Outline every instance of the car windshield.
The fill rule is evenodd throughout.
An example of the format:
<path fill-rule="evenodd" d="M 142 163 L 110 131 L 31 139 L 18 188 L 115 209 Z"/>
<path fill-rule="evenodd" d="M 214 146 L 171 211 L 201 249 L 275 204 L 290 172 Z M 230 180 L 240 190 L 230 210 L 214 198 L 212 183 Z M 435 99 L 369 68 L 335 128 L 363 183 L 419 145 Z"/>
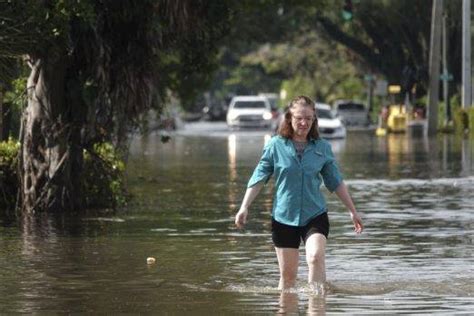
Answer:
<path fill-rule="evenodd" d="M 233 108 L 238 109 L 246 108 L 255 109 L 267 108 L 266 103 L 263 101 L 237 101 L 236 103 L 235 101 Z"/>
<path fill-rule="evenodd" d="M 324 109 L 317 109 L 317 116 L 318 118 L 327 119 L 332 119 L 334 118 L 333 114 L 330 110 Z"/>
<path fill-rule="evenodd" d="M 365 109 L 364 105 L 359 103 L 342 103 L 338 105 L 338 110 L 342 110 L 357 111 L 364 111 Z"/>

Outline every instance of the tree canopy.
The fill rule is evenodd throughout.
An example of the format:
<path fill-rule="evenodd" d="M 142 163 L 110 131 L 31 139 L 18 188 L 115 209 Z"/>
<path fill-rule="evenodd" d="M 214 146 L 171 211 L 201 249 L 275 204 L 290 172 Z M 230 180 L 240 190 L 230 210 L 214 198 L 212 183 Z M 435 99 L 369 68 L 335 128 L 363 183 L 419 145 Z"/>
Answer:
<path fill-rule="evenodd" d="M 104 142 L 112 142 L 119 151 L 125 154 L 128 133 L 143 113 L 153 107 L 160 109 L 168 89 L 176 91 L 184 97 L 191 95 L 202 86 L 192 86 L 188 81 L 206 81 L 213 66 L 216 45 L 225 32 L 229 11 L 224 3 L 217 1 L 174 1 L 170 0 L 116 1 L 69 0 L 32 1 L 2 1 L 0 17 L 1 30 L 0 57 L 4 68 L 12 69 L 11 59 L 23 58 L 31 70 L 26 84 L 28 104 L 24 111 L 20 141 L 20 188 L 23 210 L 27 213 L 44 210 L 76 209 L 84 207 L 84 189 L 81 177 L 83 170 L 84 150 L 94 157 L 95 145 Z"/>
<path fill-rule="evenodd" d="M 262 1 L 250 10 L 237 12 L 231 27 L 231 36 L 221 52 L 222 65 L 213 88 L 219 93 L 252 93 L 269 90 L 277 92 L 282 88 L 303 90 L 317 98 L 329 101 L 339 97 L 361 98 L 365 92 L 364 74 L 372 74 L 393 84 L 403 84 L 407 72 L 411 72 L 417 82 L 418 95 L 423 96 L 427 88 L 431 14 L 432 2 L 423 0 L 407 0 L 395 1 L 366 0 L 352 2 L 352 18 L 346 21 L 342 15 L 343 1 L 292 2 L 284 1 Z M 461 8 L 461 1 L 456 0 L 445 2 L 445 13 L 447 17 L 447 26 L 449 71 L 455 76 L 451 87 L 455 87 L 460 84 L 461 28 L 460 22 Z M 258 15 L 264 11 L 262 18 Z"/>

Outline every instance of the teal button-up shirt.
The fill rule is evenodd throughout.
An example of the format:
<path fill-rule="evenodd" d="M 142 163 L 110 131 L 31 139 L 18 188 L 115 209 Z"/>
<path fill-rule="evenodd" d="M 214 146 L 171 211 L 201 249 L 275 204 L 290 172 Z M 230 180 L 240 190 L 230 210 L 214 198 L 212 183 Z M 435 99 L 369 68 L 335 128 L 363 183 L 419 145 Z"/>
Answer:
<path fill-rule="evenodd" d="M 293 226 L 304 226 L 313 218 L 327 211 L 325 198 L 320 190 L 322 180 L 330 192 L 334 192 L 342 181 L 342 177 L 339 171 L 330 145 L 327 141 L 320 139 L 309 141 L 303 153 L 301 161 L 298 157 L 292 141 L 280 136 L 274 136 L 264 147 L 262 156 L 249 181 L 247 187 L 251 187 L 262 181 L 268 182 L 271 176 L 275 176 L 275 188 L 272 215 L 275 220 L 281 223 Z"/>

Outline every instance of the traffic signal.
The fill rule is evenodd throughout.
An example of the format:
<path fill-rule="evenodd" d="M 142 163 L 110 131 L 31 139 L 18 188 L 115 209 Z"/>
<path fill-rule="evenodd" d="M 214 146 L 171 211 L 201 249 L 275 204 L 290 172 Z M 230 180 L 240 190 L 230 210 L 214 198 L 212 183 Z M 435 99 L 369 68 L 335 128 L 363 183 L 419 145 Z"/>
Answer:
<path fill-rule="evenodd" d="M 342 16 L 345 21 L 349 21 L 352 20 L 353 16 L 353 9 L 352 0 L 345 0 L 343 8 L 341 14 L 342 12 Z"/>

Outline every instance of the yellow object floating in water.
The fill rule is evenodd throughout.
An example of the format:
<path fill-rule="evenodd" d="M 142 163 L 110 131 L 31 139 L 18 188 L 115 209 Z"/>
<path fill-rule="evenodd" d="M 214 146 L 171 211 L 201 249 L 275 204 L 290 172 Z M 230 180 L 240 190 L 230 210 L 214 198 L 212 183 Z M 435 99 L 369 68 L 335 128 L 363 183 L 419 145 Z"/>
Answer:
<path fill-rule="evenodd" d="M 147 264 L 152 264 L 156 263 L 156 259 L 153 257 L 148 257 L 147 260 Z"/>

